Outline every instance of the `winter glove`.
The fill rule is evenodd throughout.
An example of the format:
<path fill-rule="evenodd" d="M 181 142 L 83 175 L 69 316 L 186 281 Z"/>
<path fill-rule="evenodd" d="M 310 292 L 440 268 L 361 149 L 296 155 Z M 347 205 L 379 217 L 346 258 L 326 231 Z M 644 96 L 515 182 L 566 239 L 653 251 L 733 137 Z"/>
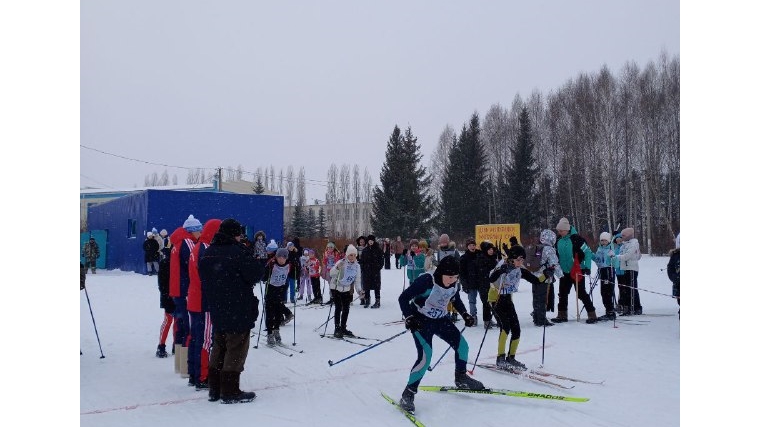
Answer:
<path fill-rule="evenodd" d="M 552 281 L 554 277 L 554 268 L 545 268 L 543 272 L 544 277 L 545 275 L 545 280 L 543 281 Z"/>
<path fill-rule="evenodd" d="M 476 320 L 474 317 L 467 313 L 463 313 L 462 316 L 463 319 L 466 327 L 471 327 L 475 325 Z"/>
<path fill-rule="evenodd" d="M 590 269 L 589 269 L 585 268 L 587 269 L 582 269 L 581 271 L 583 275 L 587 275 L 590 276 L 591 274 L 591 273 Z"/>
<path fill-rule="evenodd" d="M 422 328 L 422 323 L 419 318 L 418 318 L 414 315 L 410 315 L 404 319 L 405 325 L 407 329 L 413 332 L 418 330 Z"/>

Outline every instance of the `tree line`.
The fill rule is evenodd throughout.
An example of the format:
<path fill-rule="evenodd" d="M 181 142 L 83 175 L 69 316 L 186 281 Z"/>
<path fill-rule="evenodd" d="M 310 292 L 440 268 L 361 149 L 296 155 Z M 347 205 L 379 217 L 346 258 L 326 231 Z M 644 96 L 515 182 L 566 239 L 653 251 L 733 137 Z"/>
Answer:
<path fill-rule="evenodd" d="M 424 237 L 444 231 L 460 242 L 474 234 L 475 225 L 489 223 L 521 223 L 521 241 L 533 241 L 543 227 L 553 229 L 564 215 L 591 244 L 597 241 L 599 233 L 629 226 L 636 228 L 643 251 L 661 255 L 673 246 L 673 236 L 678 232 L 680 213 L 680 58 L 664 53 L 641 69 L 635 62 L 626 63 L 616 76 L 605 65 L 596 73 L 581 73 L 546 95 L 535 90 L 526 101 L 517 95 L 508 109 L 496 103 L 488 110 L 483 121 L 475 111 L 457 134 L 448 124 L 443 130 L 428 168 L 421 166 L 420 148 L 410 126 L 402 133 L 396 125 L 386 143 L 386 159 L 380 175 L 380 185 L 373 190 L 372 228 L 376 235 Z"/>

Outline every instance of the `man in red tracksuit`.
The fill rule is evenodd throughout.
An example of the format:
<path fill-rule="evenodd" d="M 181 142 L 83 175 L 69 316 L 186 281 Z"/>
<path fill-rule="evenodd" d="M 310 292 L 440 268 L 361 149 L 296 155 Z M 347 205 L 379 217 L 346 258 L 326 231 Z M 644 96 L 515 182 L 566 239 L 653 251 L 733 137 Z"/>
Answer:
<path fill-rule="evenodd" d="M 190 257 L 193 249 L 198 242 L 203 226 L 193 215 L 189 215 L 183 226 L 176 229 L 170 236 L 170 241 L 172 245 L 170 275 L 170 295 L 175 303 L 174 319 L 176 327 L 175 346 L 181 346 L 176 353 L 180 359 L 180 366 L 182 366 L 182 360 L 186 358 L 185 354 L 189 343 L 189 322 L 187 308 L 187 296 L 190 280 L 188 266 Z"/>

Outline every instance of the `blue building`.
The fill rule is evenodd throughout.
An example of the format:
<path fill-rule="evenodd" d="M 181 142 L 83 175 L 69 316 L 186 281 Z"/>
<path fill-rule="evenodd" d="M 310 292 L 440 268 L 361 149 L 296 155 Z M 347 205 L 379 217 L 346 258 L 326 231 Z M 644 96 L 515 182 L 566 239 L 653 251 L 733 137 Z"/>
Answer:
<path fill-rule="evenodd" d="M 283 240 L 283 220 L 284 198 L 279 195 L 254 195 L 208 191 L 145 190 L 87 208 L 87 229 L 101 240 L 99 245 L 106 269 L 117 269 L 142 273 L 147 273 L 142 246 L 147 232 L 154 228 L 158 230 L 166 229 L 170 235 L 181 226 L 190 214 L 203 223 L 212 218 L 223 219 L 234 218 L 242 224 L 249 239 L 259 230 L 263 230 L 268 239 L 274 239 L 279 242 Z"/>

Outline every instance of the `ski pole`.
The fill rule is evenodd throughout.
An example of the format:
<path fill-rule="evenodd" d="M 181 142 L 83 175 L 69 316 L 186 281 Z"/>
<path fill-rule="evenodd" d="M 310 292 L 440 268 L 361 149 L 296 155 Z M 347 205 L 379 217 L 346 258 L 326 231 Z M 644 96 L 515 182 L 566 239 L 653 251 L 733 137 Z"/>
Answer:
<path fill-rule="evenodd" d="M 294 330 L 293 341 L 292 345 L 295 346 L 296 344 L 296 327 L 295 329 L 296 323 L 297 299 L 294 300 L 293 315 L 293 328 Z"/>
<path fill-rule="evenodd" d="M 580 320 L 580 316 L 579 297 L 578 292 L 579 288 L 578 283 L 578 276 L 576 273 L 574 276 L 575 287 L 576 299 L 576 321 L 579 322 Z"/>
<path fill-rule="evenodd" d="M 545 344 L 546 328 L 546 324 L 544 324 L 543 327 L 542 347 L 542 356 L 541 367 L 543 367 L 544 363 L 544 358 Z"/>
<path fill-rule="evenodd" d="M 481 341 L 480 346 L 471 370 L 469 372 L 470 375 L 473 375 L 473 373 L 480 355 L 485 338 L 489 330 L 490 329 L 486 329 L 484 333 L 483 337 Z"/>
<path fill-rule="evenodd" d="M 438 360 L 432 367 L 428 367 L 428 371 L 432 371 L 441 361 L 447 353 L 447 352 L 453 347 L 449 346 L 440 357 Z M 465 330 L 466 326 L 460 330 L 460 335 Z"/>
<path fill-rule="evenodd" d="M 328 323 L 330 319 L 334 318 L 334 314 L 333 316 L 329 316 L 329 317 L 326 321 L 319 325 L 315 328 L 314 327 L 313 332 L 316 332 Z"/>
<path fill-rule="evenodd" d="M 263 321 L 266 317 L 266 308 L 264 292 L 263 287 L 264 283 L 262 281 L 262 287 L 261 285 L 260 290 L 262 297 L 262 319 Z M 265 322 L 261 321 L 260 324 L 259 331 L 257 339 L 256 344 L 253 348 L 258 350 L 258 347 L 261 335 L 262 325 Z"/>
<path fill-rule="evenodd" d="M 328 310 L 328 317 L 324 324 L 324 329 L 323 334 L 321 334 L 322 339 L 326 334 L 327 324 L 328 324 L 331 317 L 330 315 L 332 310 L 333 305 L 337 303 L 336 302 L 334 298 L 334 296 L 331 291 L 331 295 L 330 297 L 333 302 L 329 307 Z"/>
<path fill-rule="evenodd" d="M 103 354 L 102 348 L 94 317 L 90 301 L 87 290 L 86 286 L 84 289 L 87 300 L 90 313 L 92 318 L 93 324 L 100 350 L 101 354 L 101 359 L 106 357 Z"/>
<path fill-rule="evenodd" d="M 374 348 L 380 345 L 390 341 L 401 335 L 402 335 L 409 331 L 406 329 L 401 332 L 393 336 L 366 348 L 360 351 L 350 355 L 341 359 L 336 362 L 329 360 L 328 361 L 329 366 L 333 366 L 342 362 L 358 355 Z"/>
<path fill-rule="evenodd" d="M 589 295 L 590 298 L 593 305 L 593 291 L 595 288 L 598 282 L 599 278 L 599 269 L 597 269 L 597 273 L 590 286 Z M 583 313 L 584 308 L 585 310 L 585 305 L 581 308 L 580 313 Z"/>

